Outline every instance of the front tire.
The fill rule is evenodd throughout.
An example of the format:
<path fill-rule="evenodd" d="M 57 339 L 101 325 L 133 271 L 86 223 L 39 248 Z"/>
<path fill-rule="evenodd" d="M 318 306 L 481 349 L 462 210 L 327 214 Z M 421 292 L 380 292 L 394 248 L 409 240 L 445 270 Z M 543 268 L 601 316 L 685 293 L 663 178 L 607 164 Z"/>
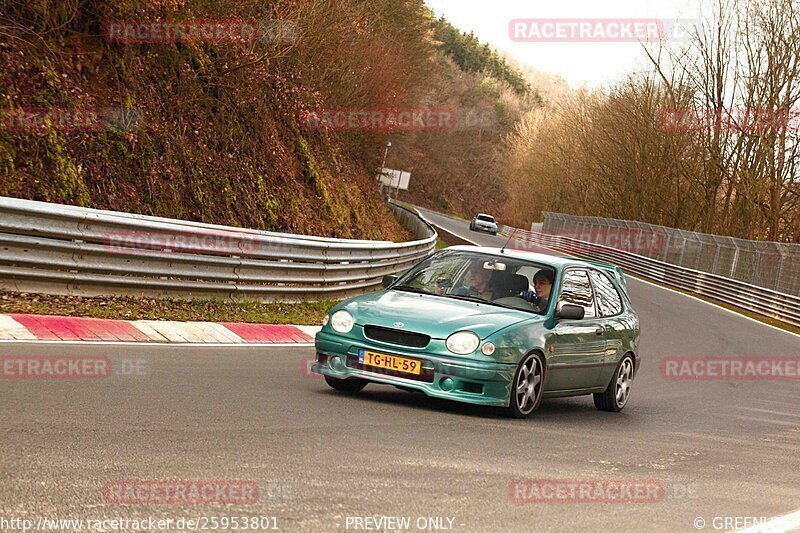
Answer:
<path fill-rule="evenodd" d="M 527 418 L 540 406 L 543 392 L 544 376 L 544 364 L 543 357 L 537 353 L 531 353 L 526 356 L 520 364 L 513 378 L 509 405 L 506 409 L 506 415 L 515 418 Z"/>
<path fill-rule="evenodd" d="M 337 378 L 326 375 L 324 377 L 329 386 L 338 391 L 349 393 L 355 393 L 361 391 L 367 384 L 366 380 L 356 378 L 344 379 Z"/>
<path fill-rule="evenodd" d="M 605 392 L 597 394 L 593 394 L 594 403 L 597 409 L 610 412 L 620 412 L 626 404 L 629 398 L 633 378 L 634 366 L 633 358 L 629 354 L 624 356 L 618 365 L 612 378 Z"/>

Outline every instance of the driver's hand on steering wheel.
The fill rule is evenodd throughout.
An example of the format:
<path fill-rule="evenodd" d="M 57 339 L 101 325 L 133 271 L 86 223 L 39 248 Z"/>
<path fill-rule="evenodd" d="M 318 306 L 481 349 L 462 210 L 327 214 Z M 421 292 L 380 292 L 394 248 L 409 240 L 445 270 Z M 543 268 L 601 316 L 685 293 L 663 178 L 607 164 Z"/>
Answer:
<path fill-rule="evenodd" d="M 448 290 L 452 288 L 452 282 L 449 278 L 441 277 L 436 280 L 434 292 L 440 295 L 448 293 Z"/>
<path fill-rule="evenodd" d="M 536 292 L 531 290 L 527 290 L 529 291 L 524 291 L 519 294 L 520 297 L 531 303 L 538 305 L 540 298 Z"/>

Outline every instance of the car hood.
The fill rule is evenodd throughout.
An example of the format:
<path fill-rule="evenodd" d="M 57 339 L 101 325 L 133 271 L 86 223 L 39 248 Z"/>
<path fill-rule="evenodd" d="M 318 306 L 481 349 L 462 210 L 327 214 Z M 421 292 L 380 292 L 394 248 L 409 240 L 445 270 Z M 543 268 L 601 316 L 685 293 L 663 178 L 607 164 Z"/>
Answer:
<path fill-rule="evenodd" d="M 434 338 L 443 339 L 456 331 L 465 330 L 473 331 L 483 339 L 495 332 L 518 322 L 539 317 L 533 313 L 444 297 L 391 290 L 385 290 L 351 299 L 342 308 L 347 309 L 359 325 L 375 325 L 395 329 L 426 334 Z"/>

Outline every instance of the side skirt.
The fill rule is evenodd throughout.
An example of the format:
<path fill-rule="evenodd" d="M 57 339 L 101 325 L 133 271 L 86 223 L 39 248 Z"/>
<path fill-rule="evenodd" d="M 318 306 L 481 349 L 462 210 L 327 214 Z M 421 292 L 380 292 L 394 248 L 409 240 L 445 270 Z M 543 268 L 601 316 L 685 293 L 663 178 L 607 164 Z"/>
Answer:
<path fill-rule="evenodd" d="M 574 389 L 550 391 L 545 391 L 543 394 L 543 398 L 553 398 L 577 396 L 586 395 L 596 393 L 601 393 L 605 391 L 607 387 L 597 387 L 593 388 L 579 389 Z"/>

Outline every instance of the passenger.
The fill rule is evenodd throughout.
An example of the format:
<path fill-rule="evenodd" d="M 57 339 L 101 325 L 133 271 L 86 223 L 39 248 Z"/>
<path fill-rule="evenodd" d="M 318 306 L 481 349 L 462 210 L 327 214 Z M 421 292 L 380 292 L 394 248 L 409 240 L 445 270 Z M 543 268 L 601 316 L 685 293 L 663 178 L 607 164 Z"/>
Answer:
<path fill-rule="evenodd" d="M 539 312 L 543 312 L 547 309 L 554 280 L 554 271 L 543 269 L 536 272 L 533 278 L 534 291 L 524 291 L 519 295 L 538 308 Z"/>

